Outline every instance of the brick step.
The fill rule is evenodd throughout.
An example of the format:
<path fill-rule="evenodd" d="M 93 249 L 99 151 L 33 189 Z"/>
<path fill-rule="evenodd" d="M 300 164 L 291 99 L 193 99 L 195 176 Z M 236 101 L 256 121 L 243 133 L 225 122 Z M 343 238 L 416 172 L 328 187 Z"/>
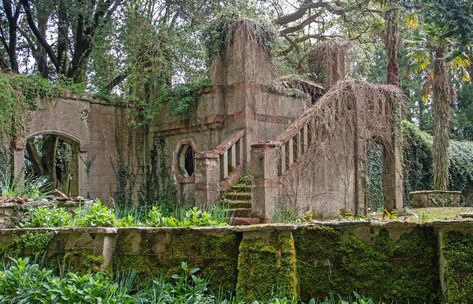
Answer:
<path fill-rule="evenodd" d="M 250 217 L 251 215 L 251 208 L 233 208 L 232 209 L 228 209 L 226 210 L 230 215 L 231 213 L 234 218 L 237 217 Z"/>
<path fill-rule="evenodd" d="M 260 220 L 259 218 L 249 217 L 234 217 L 233 220 L 232 225 L 237 226 L 260 224 Z"/>
<path fill-rule="evenodd" d="M 229 200 L 251 200 L 251 192 L 226 192 L 224 195 L 224 199 Z"/>
<path fill-rule="evenodd" d="M 222 204 L 230 209 L 237 208 L 251 208 L 251 201 L 245 200 L 224 200 Z"/>

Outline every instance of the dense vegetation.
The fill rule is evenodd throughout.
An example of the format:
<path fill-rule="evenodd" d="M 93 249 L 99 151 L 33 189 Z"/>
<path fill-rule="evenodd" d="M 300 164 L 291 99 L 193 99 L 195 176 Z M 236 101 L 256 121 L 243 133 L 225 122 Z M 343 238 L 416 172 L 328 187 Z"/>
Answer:
<path fill-rule="evenodd" d="M 172 211 L 168 210 L 161 211 L 162 207 L 157 205 L 151 206 L 146 206 L 124 209 L 111 209 L 103 204 L 98 200 L 89 206 L 80 207 L 72 211 L 57 207 L 47 208 L 30 208 L 27 216 L 20 225 L 27 228 L 42 227 L 134 227 L 138 226 L 157 227 L 180 227 L 203 226 L 226 226 L 229 219 L 222 207 L 216 206 L 207 211 L 200 210 L 196 207 L 192 208 L 176 207 Z"/>
<path fill-rule="evenodd" d="M 241 304 L 244 303 L 223 292 L 215 294 L 209 288 L 206 280 L 199 275 L 199 269 L 189 267 L 186 262 L 181 263 L 181 271 L 168 279 L 161 277 L 156 278 L 150 283 L 143 287 L 139 287 L 136 273 L 121 274 L 111 275 L 106 273 L 80 274 L 69 272 L 59 275 L 37 263 L 33 263 L 28 259 L 12 259 L 0 267 L 0 302 L 5 303 L 27 303 L 31 304 L 50 303 L 106 303 L 110 304 L 115 303 L 125 304 L 129 303 L 146 304 L 144 303 L 163 304 Z M 274 300 L 263 302 L 255 301 L 251 304 L 292 304 L 297 302 L 288 299 L 275 297 Z M 319 302 L 312 300 L 308 304 L 334 304 L 338 303 L 343 304 L 350 302 L 334 298 Z M 375 304 L 372 300 L 363 298 L 355 292 L 352 304 Z"/>

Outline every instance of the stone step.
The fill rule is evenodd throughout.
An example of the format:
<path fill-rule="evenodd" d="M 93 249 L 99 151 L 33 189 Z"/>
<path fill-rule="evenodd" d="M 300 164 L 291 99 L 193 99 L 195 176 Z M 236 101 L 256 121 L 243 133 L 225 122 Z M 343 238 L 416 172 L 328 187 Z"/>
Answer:
<path fill-rule="evenodd" d="M 259 218 L 249 217 L 234 217 L 233 220 L 232 225 L 237 226 L 260 224 L 260 220 Z"/>
<path fill-rule="evenodd" d="M 245 200 L 224 200 L 223 203 L 223 205 L 228 207 L 229 209 L 238 208 L 251 208 L 251 201 Z"/>
<path fill-rule="evenodd" d="M 231 186 L 230 189 L 231 192 L 244 192 L 251 193 L 251 185 L 241 184 L 238 184 Z"/>
<path fill-rule="evenodd" d="M 229 200 L 251 200 L 251 192 L 226 192 L 224 195 L 224 199 Z"/>
<path fill-rule="evenodd" d="M 231 209 L 227 209 L 226 211 L 234 217 L 250 217 L 251 215 L 251 208 L 233 208 Z"/>

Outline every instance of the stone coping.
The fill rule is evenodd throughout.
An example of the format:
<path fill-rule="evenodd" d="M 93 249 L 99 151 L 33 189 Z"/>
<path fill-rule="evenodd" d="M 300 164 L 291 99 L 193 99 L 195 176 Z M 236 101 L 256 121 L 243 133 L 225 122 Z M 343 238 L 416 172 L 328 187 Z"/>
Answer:
<path fill-rule="evenodd" d="M 473 228 L 473 220 L 457 219 L 455 220 L 440 220 L 428 222 L 381 221 L 374 220 L 358 221 L 316 221 L 311 223 L 301 224 L 262 224 L 243 226 L 218 226 L 196 227 L 104 227 L 71 227 L 49 228 L 8 228 L 0 229 L 0 235 L 5 234 L 9 234 L 17 232 L 42 232 L 67 233 L 88 233 L 115 234 L 119 232 L 146 232 L 189 231 L 208 232 L 212 233 L 219 232 L 238 232 L 269 231 L 290 231 L 305 227 L 318 226 L 342 227 L 364 226 L 377 227 L 396 228 L 435 227 L 444 228 L 453 225 L 468 229 Z"/>

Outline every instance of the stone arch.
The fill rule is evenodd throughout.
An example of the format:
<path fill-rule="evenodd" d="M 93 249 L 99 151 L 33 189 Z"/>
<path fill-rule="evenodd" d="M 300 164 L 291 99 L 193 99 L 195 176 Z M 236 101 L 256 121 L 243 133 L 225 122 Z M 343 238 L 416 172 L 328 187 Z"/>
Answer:
<path fill-rule="evenodd" d="M 16 139 L 14 143 L 13 160 L 13 166 L 15 178 L 21 183 L 23 183 L 25 176 L 25 154 L 26 144 L 28 140 L 40 135 L 57 135 L 68 141 L 77 145 L 77 153 L 74 154 L 74 162 L 76 162 L 77 174 L 77 194 L 84 197 L 86 196 L 87 172 L 86 173 L 87 168 L 84 162 L 87 158 L 88 140 L 79 137 L 67 131 L 54 129 L 37 129 L 36 131 L 30 132 L 23 137 Z"/>

